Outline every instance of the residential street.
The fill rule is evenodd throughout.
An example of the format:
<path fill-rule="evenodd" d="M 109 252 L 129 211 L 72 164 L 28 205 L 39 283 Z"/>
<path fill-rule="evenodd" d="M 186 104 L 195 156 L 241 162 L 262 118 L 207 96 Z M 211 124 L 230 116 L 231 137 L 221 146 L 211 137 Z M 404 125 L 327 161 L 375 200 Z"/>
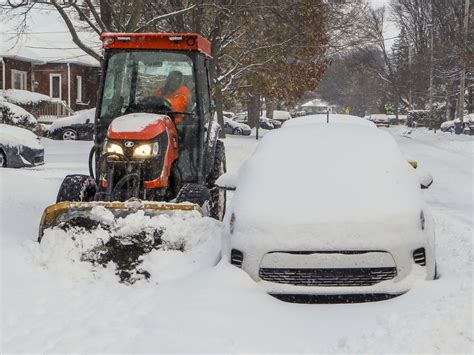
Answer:
<path fill-rule="evenodd" d="M 395 127 L 388 129 L 395 137 L 404 153 L 433 174 L 435 183 L 424 194 L 433 211 L 436 225 L 436 254 L 440 280 L 420 281 L 406 294 L 388 301 L 359 304 L 308 305 L 283 303 L 268 295 L 241 270 L 219 259 L 223 226 L 218 222 L 205 218 L 180 216 L 162 220 L 169 229 L 183 221 L 191 224 L 179 233 L 192 246 L 186 251 L 155 251 L 144 261 L 154 265 L 151 279 L 128 286 L 119 283 L 111 267 L 94 267 L 77 259 L 71 243 L 36 243 L 41 213 L 46 206 L 55 202 L 57 190 L 64 175 L 72 173 L 87 173 L 87 155 L 92 143 L 43 140 L 46 162 L 45 166 L 29 169 L 0 169 L 0 213 L 2 300 L 1 353 L 32 352 L 122 352 L 346 352 L 446 352 L 470 352 L 472 348 L 472 256 L 473 214 L 472 187 L 474 142 L 471 137 L 429 132 L 422 128 L 409 135 L 404 134 L 407 128 Z M 257 146 L 254 135 L 247 137 L 228 137 L 225 141 L 230 170 L 236 170 Z"/>

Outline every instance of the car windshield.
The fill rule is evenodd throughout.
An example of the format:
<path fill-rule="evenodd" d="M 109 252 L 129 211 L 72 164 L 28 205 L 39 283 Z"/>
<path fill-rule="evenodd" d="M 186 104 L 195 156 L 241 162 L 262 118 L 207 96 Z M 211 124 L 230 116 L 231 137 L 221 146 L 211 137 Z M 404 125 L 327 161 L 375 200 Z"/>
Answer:
<path fill-rule="evenodd" d="M 185 87 L 189 92 L 189 98 L 186 106 L 182 112 L 192 114 L 195 109 L 194 92 L 193 61 L 187 54 L 181 53 L 153 50 L 155 51 L 121 51 L 112 54 L 108 61 L 103 93 L 100 118 L 107 126 L 113 118 L 133 111 L 134 107 L 138 106 L 148 98 L 156 98 L 163 92 L 168 79 L 179 74 L 180 82 L 176 84 L 172 91 Z"/>

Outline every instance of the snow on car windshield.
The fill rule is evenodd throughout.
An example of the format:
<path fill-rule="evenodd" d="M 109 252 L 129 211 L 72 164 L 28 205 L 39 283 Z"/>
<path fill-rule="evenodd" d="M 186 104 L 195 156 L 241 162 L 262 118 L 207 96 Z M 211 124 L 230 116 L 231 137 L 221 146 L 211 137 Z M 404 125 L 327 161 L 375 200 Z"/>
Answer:
<path fill-rule="evenodd" d="M 295 118 L 291 120 L 286 121 L 283 126 L 288 127 L 307 124 L 327 124 L 327 119 L 328 119 L 326 114 L 314 114 Z M 376 127 L 375 124 L 363 118 L 356 116 L 340 114 L 329 114 L 329 124 L 338 123 L 349 123 L 358 124 L 369 127 Z"/>
<path fill-rule="evenodd" d="M 0 143 L 6 145 L 12 146 L 21 145 L 27 146 L 31 148 L 37 149 L 41 149 L 43 148 L 36 135 L 30 131 L 25 129 L 9 125 L 4 124 L 0 124 Z"/>
<path fill-rule="evenodd" d="M 369 222 L 398 217 L 415 222 L 419 217 L 421 206 L 421 194 L 419 184 L 413 169 L 403 157 L 396 143 L 389 133 L 362 126 L 338 124 L 340 125 L 308 125 L 291 127 L 271 132 L 265 136 L 254 154 L 241 168 L 237 184 L 237 191 L 233 199 L 233 209 L 243 225 L 273 226 L 278 225 L 305 225 L 343 221 L 348 222 Z"/>

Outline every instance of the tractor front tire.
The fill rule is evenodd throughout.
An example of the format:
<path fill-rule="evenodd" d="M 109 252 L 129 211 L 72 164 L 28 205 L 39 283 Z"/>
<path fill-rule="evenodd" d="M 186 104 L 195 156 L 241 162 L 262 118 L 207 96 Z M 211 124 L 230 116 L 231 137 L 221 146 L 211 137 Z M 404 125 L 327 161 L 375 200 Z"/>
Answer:
<path fill-rule="evenodd" d="M 197 204 L 203 209 L 205 213 L 209 211 L 209 207 L 211 196 L 209 189 L 205 186 L 197 184 L 189 183 L 185 183 L 180 190 L 177 195 L 176 200 L 177 203 L 187 202 Z"/>
<path fill-rule="evenodd" d="M 75 175 L 67 175 L 64 179 L 61 185 L 58 193 L 56 202 L 68 201 L 73 202 L 86 202 L 93 201 L 97 190 L 97 185 L 93 177 L 86 175 L 81 175 L 77 174 Z"/>

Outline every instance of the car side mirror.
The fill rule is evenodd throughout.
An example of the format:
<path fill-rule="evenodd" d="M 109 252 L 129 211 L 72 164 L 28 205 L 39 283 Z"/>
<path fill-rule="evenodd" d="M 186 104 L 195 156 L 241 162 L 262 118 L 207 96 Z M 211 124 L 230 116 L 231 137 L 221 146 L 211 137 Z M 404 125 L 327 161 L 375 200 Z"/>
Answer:
<path fill-rule="evenodd" d="M 86 119 L 85 123 L 88 124 L 90 123 L 90 119 L 88 119 L 90 118 Z"/>
<path fill-rule="evenodd" d="M 430 187 L 432 185 L 433 181 L 433 176 L 428 171 L 418 168 L 417 168 L 416 172 L 418 176 L 420 182 L 420 186 L 422 189 L 426 189 Z"/>
<path fill-rule="evenodd" d="M 236 190 L 237 182 L 237 176 L 238 174 L 234 172 L 227 172 L 222 175 L 216 180 L 215 185 L 220 188 L 231 191 L 235 191 Z"/>

